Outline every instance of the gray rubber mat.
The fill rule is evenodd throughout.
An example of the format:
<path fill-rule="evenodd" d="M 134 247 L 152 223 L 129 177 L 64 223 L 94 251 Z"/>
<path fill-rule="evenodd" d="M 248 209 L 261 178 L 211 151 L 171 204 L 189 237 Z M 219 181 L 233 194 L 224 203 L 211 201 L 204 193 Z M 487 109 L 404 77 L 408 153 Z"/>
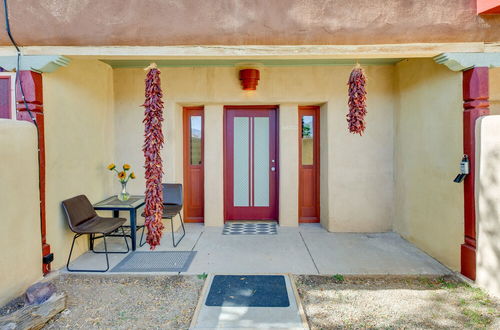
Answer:
<path fill-rule="evenodd" d="M 208 306 L 257 307 L 289 307 L 290 305 L 284 276 L 280 275 L 216 275 L 213 279 L 209 293 L 205 303 Z"/>
<path fill-rule="evenodd" d="M 265 223 L 237 223 L 229 222 L 224 225 L 223 234 L 226 235 L 273 235 L 277 234 L 277 228 L 276 223 L 272 222 L 272 223 L 267 222 Z"/>
<path fill-rule="evenodd" d="M 114 267 L 110 272 L 183 272 L 187 271 L 197 251 L 135 251 L 126 256 L 123 260 Z"/>

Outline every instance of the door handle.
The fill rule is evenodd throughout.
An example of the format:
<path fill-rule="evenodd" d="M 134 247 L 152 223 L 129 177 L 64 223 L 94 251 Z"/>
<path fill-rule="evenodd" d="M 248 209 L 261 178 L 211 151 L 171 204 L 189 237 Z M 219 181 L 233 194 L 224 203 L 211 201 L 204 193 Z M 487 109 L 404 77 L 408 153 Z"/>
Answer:
<path fill-rule="evenodd" d="M 274 166 L 272 168 L 271 166 L 271 171 L 275 172 L 274 171 L 276 170 Z"/>

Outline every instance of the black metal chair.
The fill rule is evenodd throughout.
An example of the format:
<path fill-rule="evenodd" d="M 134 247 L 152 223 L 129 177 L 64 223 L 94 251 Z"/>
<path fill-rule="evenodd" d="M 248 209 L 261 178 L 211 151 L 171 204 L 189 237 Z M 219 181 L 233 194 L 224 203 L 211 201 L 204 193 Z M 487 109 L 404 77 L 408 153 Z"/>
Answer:
<path fill-rule="evenodd" d="M 129 246 L 122 226 L 127 220 L 123 218 L 107 218 L 98 216 L 88 198 L 84 195 L 80 195 L 63 201 L 62 204 L 70 228 L 75 234 L 72 243 L 66 267 L 70 272 L 106 272 L 109 268 L 109 261 L 108 254 L 125 254 L 129 252 Z M 90 250 L 96 253 L 104 253 L 106 257 L 107 268 L 103 270 L 95 269 L 70 269 L 69 265 L 71 260 L 71 257 L 74 246 L 75 240 L 79 237 L 86 234 L 90 235 Z M 127 247 L 127 251 L 108 251 L 107 247 L 106 236 L 119 229 L 120 228 Z M 94 248 L 94 239 L 104 238 L 104 251 L 96 251 Z M 97 237 L 96 234 L 102 234 Z"/>
<path fill-rule="evenodd" d="M 163 193 L 163 210 L 162 219 L 170 219 L 171 227 L 172 241 L 173 247 L 177 247 L 177 246 L 184 237 L 186 232 L 185 231 L 184 223 L 182 217 L 181 211 L 183 206 L 183 195 L 182 184 L 174 184 L 162 183 Z M 177 241 L 175 240 L 173 222 L 176 215 L 179 215 L 181 226 L 183 232 L 181 237 Z M 144 241 L 143 243 L 144 227 L 141 235 L 140 246 L 142 246 L 146 243 Z"/>

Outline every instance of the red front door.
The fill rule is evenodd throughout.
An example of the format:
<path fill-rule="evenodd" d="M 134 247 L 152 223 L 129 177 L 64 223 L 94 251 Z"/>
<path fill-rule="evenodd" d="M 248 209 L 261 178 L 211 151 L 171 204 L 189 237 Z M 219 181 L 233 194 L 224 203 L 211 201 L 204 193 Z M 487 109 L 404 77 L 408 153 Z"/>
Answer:
<path fill-rule="evenodd" d="M 277 106 L 225 106 L 225 126 L 224 139 L 225 183 L 225 220 L 278 220 L 278 190 L 277 127 Z"/>
<path fill-rule="evenodd" d="M 184 218 L 186 222 L 203 222 L 204 220 L 204 127 L 204 111 L 203 107 L 186 107 L 184 110 L 184 198 Z"/>
<path fill-rule="evenodd" d="M 299 222 L 320 222 L 320 211 L 319 207 L 320 203 L 319 197 L 320 189 L 320 178 L 319 173 L 320 167 L 319 132 L 319 107 L 315 106 L 299 107 L 299 193 Z"/>

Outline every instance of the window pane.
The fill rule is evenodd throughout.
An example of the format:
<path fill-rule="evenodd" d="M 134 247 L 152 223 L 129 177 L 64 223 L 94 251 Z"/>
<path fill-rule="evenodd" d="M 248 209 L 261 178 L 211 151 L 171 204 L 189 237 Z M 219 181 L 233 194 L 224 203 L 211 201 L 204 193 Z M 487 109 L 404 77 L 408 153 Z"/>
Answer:
<path fill-rule="evenodd" d="M 269 147 L 269 117 L 255 117 L 254 122 L 254 190 L 254 206 L 261 207 L 269 207 L 269 156 L 270 152 Z"/>
<path fill-rule="evenodd" d="M 233 152 L 234 158 L 234 175 L 233 179 L 234 189 L 234 206 L 245 207 L 249 207 L 249 190 L 250 192 L 249 184 L 250 180 L 249 179 L 249 117 L 234 117 L 234 148 Z"/>
<path fill-rule="evenodd" d="M 313 116 L 302 116 L 302 165 L 313 165 L 314 153 L 314 147 L 313 142 L 314 144 L 313 133 L 314 135 L 313 128 Z"/>
<path fill-rule="evenodd" d="M 202 163 L 201 147 L 202 139 L 202 120 L 201 116 L 191 116 L 190 119 L 190 165 L 198 165 Z"/>

